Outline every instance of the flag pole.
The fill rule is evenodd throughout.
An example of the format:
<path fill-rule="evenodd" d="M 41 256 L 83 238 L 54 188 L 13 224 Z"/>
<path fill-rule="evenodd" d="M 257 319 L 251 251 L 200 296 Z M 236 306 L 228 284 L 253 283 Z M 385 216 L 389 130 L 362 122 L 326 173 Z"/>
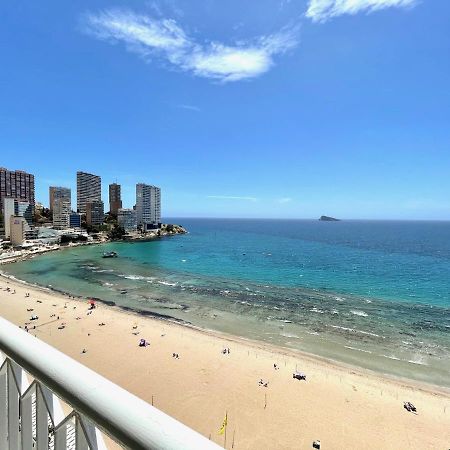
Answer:
<path fill-rule="evenodd" d="M 224 447 L 226 450 L 226 446 L 227 432 L 227 427 L 228 423 L 227 410 L 226 412 L 226 417 L 225 419 L 226 421 L 224 433 Z"/>

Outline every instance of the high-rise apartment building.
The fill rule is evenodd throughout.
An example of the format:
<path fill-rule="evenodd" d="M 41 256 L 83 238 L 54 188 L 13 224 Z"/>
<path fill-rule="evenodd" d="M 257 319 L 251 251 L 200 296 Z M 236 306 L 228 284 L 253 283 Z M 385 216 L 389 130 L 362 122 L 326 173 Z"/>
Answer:
<path fill-rule="evenodd" d="M 3 206 L 2 210 L 4 222 L 5 236 L 8 240 L 10 237 L 10 218 L 16 216 L 18 212 L 17 209 L 17 200 L 13 198 L 4 198 L 3 201 Z"/>
<path fill-rule="evenodd" d="M 109 185 L 109 198 L 110 210 L 109 210 L 111 214 L 117 215 L 120 208 L 122 208 L 121 191 L 121 186 L 118 184 L 114 183 Z"/>
<path fill-rule="evenodd" d="M 54 199 L 53 208 L 53 227 L 56 229 L 65 229 L 69 228 L 70 224 L 70 220 L 71 206 L 70 198 L 64 197 Z"/>
<path fill-rule="evenodd" d="M 65 229 L 69 227 L 69 218 L 71 210 L 71 188 L 59 187 L 51 186 L 49 189 L 49 206 L 53 214 L 53 227 L 57 229 Z"/>
<path fill-rule="evenodd" d="M 32 227 L 33 219 L 33 210 L 32 206 L 29 202 L 25 202 L 19 201 L 15 198 L 4 198 L 3 203 L 3 212 L 5 232 L 5 237 L 10 239 L 10 231 L 11 217 L 20 217 L 24 218 L 28 230 Z"/>
<path fill-rule="evenodd" d="M 104 205 L 103 201 L 91 201 L 86 204 L 86 224 L 94 226 L 102 225 L 104 220 Z"/>
<path fill-rule="evenodd" d="M 50 186 L 49 189 L 49 209 L 53 212 L 55 200 L 60 198 L 64 198 L 69 199 L 69 203 L 71 203 L 71 190 L 70 188 L 62 187 Z"/>
<path fill-rule="evenodd" d="M 77 174 L 77 211 L 83 214 L 86 214 L 86 203 L 96 201 L 101 201 L 101 180 L 100 176 L 94 175 L 89 173 L 78 171 Z"/>
<path fill-rule="evenodd" d="M 119 226 L 124 228 L 125 231 L 135 231 L 137 228 L 137 224 L 136 211 L 133 209 L 124 209 L 122 208 L 118 210 L 117 218 L 118 224 Z"/>
<path fill-rule="evenodd" d="M 158 187 L 141 183 L 136 184 L 136 206 L 137 224 L 142 227 L 144 231 L 150 229 L 159 228 L 161 221 L 161 189 Z"/>
<path fill-rule="evenodd" d="M 35 181 L 34 176 L 23 171 L 15 170 L 17 171 L 11 171 L 0 167 L 0 210 L 3 210 L 4 206 L 4 199 L 8 197 L 16 199 L 20 201 L 25 201 L 31 204 L 33 209 L 35 202 Z"/>

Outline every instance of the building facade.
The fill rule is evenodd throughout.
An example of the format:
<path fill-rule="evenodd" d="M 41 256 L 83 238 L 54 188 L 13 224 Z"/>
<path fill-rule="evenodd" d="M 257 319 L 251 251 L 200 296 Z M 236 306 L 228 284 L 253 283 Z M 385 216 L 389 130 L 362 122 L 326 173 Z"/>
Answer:
<path fill-rule="evenodd" d="M 70 198 L 66 198 L 58 198 L 54 199 L 53 208 L 53 227 L 56 229 L 65 229 L 69 228 L 70 224 L 70 219 L 71 207 Z"/>
<path fill-rule="evenodd" d="M 137 222 L 136 211 L 133 209 L 126 209 L 122 208 L 118 210 L 117 218 L 119 226 L 124 228 L 125 231 L 133 231 L 137 230 Z"/>
<path fill-rule="evenodd" d="M 57 229 L 67 229 L 69 226 L 69 221 L 71 209 L 71 188 L 51 186 L 49 189 L 49 207 L 52 212 L 53 220 L 53 227 Z"/>
<path fill-rule="evenodd" d="M 88 202 L 101 201 L 101 177 L 93 174 L 77 171 L 77 210 L 79 213 L 86 214 L 86 206 Z"/>
<path fill-rule="evenodd" d="M 13 217 L 17 215 L 17 200 L 14 198 L 4 198 L 3 201 L 3 206 L 2 210 L 4 222 L 5 236 L 8 240 L 10 237 L 10 221 L 11 217 Z"/>
<path fill-rule="evenodd" d="M 109 210 L 111 214 L 117 215 L 120 208 L 122 208 L 121 191 L 121 186 L 118 184 L 114 183 L 109 185 L 109 202 L 110 208 Z"/>
<path fill-rule="evenodd" d="M 137 225 L 145 231 L 149 229 L 154 229 L 159 227 L 161 223 L 161 189 L 158 187 L 141 183 L 136 184 L 136 205 Z"/>
<path fill-rule="evenodd" d="M 27 228 L 27 223 L 24 217 L 15 216 L 11 216 L 9 221 L 10 237 L 11 244 L 14 246 L 18 246 L 22 245 L 25 239 L 26 232 Z"/>
<path fill-rule="evenodd" d="M 69 224 L 70 228 L 80 229 L 81 227 L 81 214 L 75 212 L 71 212 L 69 218 Z"/>
<path fill-rule="evenodd" d="M 33 210 L 32 205 L 28 202 L 19 201 L 15 198 L 4 198 L 3 205 L 3 211 L 5 234 L 5 238 L 10 238 L 11 234 L 11 217 L 22 217 L 25 221 L 27 231 L 32 227 L 33 223 Z"/>
<path fill-rule="evenodd" d="M 28 228 L 31 228 L 33 225 L 33 209 L 32 205 L 28 202 L 21 201 L 17 201 L 17 216 L 22 217 L 26 220 Z"/>
<path fill-rule="evenodd" d="M 62 187 L 50 186 L 49 189 L 49 209 L 53 212 L 55 200 L 62 198 L 67 199 L 69 199 L 69 204 L 71 204 L 71 190 L 70 188 Z"/>
<path fill-rule="evenodd" d="M 100 200 L 101 201 L 95 200 L 97 201 L 91 201 L 86 204 L 86 221 L 87 225 L 96 226 L 102 225 L 104 220 L 104 203 Z"/>
<path fill-rule="evenodd" d="M 4 199 L 8 197 L 27 202 L 31 204 L 33 209 L 35 202 L 35 182 L 34 175 L 19 170 L 13 171 L 0 167 L 0 210 L 3 210 L 4 204 Z"/>

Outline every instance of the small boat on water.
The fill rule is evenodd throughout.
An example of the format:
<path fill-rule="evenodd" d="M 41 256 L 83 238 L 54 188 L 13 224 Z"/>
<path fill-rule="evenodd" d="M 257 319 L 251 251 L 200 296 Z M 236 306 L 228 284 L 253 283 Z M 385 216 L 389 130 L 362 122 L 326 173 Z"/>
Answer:
<path fill-rule="evenodd" d="M 103 254 L 103 258 L 113 258 L 118 256 L 117 252 L 113 251 L 109 251 L 111 252 L 104 252 Z"/>

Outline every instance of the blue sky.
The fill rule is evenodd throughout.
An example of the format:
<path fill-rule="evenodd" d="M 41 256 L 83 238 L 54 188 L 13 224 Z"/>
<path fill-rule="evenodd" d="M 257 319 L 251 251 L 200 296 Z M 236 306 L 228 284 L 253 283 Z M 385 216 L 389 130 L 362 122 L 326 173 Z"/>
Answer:
<path fill-rule="evenodd" d="M 446 0 L 260 0 L 256 2 L 205 0 L 118 1 L 34 2 L 17 0 L 2 2 L 0 36 L 0 166 L 30 171 L 36 175 L 37 199 L 48 204 L 48 185 L 71 186 L 75 195 L 75 173 L 78 169 L 102 175 L 105 202 L 108 183 L 115 181 L 123 185 L 124 206 L 133 206 L 135 182 L 146 182 L 163 188 L 163 216 L 314 218 L 324 214 L 345 218 L 450 219 L 450 3 Z"/>

